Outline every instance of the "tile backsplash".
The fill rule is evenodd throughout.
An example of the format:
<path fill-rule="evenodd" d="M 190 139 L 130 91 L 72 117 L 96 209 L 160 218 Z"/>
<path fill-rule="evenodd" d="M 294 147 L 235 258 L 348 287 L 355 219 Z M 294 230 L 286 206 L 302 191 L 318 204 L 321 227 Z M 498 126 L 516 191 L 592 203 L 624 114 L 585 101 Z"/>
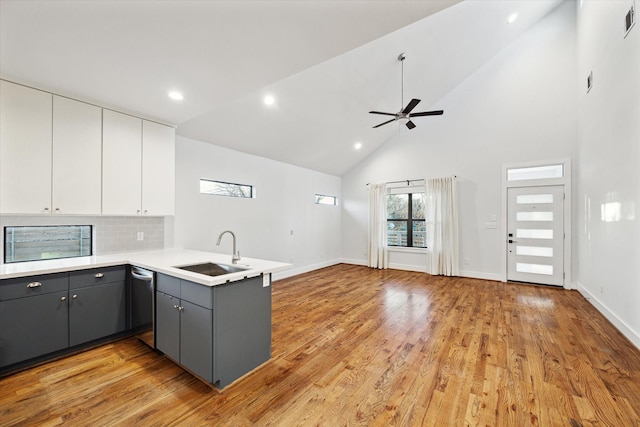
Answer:
<path fill-rule="evenodd" d="M 93 225 L 94 235 L 94 255 L 100 255 L 112 253 L 159 249 L 163 249 L 165 244 L 165 217 L 144 217 L 74 216 L 51 215 L 33 216 L 6 216 L 0 216 L 0 226 L 3 241 L 0 250 L 0 263 L 4 262 L 4 226 L 45 225 Z M 143 240 L 139 241 L 137 237 L 139 232 L 143 232 Z"/>

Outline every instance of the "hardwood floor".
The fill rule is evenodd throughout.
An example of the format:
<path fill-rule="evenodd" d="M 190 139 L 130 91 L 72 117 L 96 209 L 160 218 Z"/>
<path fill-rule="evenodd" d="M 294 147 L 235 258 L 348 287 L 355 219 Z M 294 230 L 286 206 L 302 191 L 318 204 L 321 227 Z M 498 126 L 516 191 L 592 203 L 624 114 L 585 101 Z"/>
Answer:
<path fill-rule="evenodd" d="M 0 422 L 1 426 L 28 425 L 112 426 L 116 425 L 245 426 L 347 425 L 404 426 L 640 426 L 640 352 L 575 291 L 470 279 L 434 277 L 419 273 L 372 269 L 349 265 L 339 265 L 273 283 L 273 357 L 269 362 L 221 391 L 209 388 L 133 337 L 0 379 Z"/>

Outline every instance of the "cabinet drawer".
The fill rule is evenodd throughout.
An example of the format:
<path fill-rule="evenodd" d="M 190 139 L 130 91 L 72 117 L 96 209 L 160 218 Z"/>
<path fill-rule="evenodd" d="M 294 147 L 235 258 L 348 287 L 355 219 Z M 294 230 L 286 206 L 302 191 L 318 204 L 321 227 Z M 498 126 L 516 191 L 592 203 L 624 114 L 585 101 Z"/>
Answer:
<path fill-rule="evenodd" d="M 77 271 L 70 273 L 69 285 L 70 289 L 85 287 L 99 284 L 124 281 L 126 274 L 126 268 L 123 266 L 114 266 L 112 267 L 96 268 L 92 269 Z"/>
<path fill-rule="evenodd" d="M 159 273 L 157 273 L 156 278 L 156 289 L 160 291 L 176 297 L 180 298 L 181 295 L 180 290 L 180 279 L 174 277 Z"/>
<path fill-rule="evenodd" d="M 14 299 L 38 295 L 67 290 L 69 286 L 69 273 L 57 273 L 55 274 L 25 277 L 2 280 L 0 282 L 0 301 L 4 301 Z"/>
<path fill-rule="evenodd" d="M 213 309 L 213 294 L 212 287 L 188 281 L 182 280 L 181 283 L 181 299 L 209 309 Z"/>

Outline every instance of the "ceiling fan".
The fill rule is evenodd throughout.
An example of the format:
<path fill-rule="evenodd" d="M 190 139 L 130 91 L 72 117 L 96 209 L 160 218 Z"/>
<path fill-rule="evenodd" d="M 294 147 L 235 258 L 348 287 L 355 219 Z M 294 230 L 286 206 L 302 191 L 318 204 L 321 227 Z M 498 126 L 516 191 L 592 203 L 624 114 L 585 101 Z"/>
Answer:
<path fill-rule="evenodd" d="M 407 128 L 412 129 L 417 126 L 411 121 L 412 117 L 430 116 L 437 115 L 442 115 L 444 111 L 442 110 L 438 110 L 412 113 L 412 111 L 421 100 L 413 98 L 399 113 L 391 113 L 376 111 L 371 111 L 368 113 L 382 115 L 393 116 L 394 118 L 372 127 L 377 128 L 397 120 L 406 121 Z M 398 58 L 402 65 L 401 103 L 401 106 L 404 105 L 404 61 L 406 57 L 405 53 L 401 53 Z"/>

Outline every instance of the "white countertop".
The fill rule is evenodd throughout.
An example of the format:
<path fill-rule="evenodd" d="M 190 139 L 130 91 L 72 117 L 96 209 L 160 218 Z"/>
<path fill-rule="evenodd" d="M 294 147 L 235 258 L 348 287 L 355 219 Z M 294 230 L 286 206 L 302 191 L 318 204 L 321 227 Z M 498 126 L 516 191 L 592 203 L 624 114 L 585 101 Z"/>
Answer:
<path fill-rule="evenodd" d="M 0 264 L 0 279 L 5 279 L 60 272 L 128 264 L 137 266 L 208 286 L 213 286 L 265 274 L 282 271 L 290 268 L 292 264 L 243 257 L 235 266 L 247 269 L 242 271 L 213 277 L 180 269 L 175 267 L 208 262 L 231 265 L 231 255 L 184 249 L 166 249 L 157 251 L 137 252 L 39 261 L 5 264 Z"/>

